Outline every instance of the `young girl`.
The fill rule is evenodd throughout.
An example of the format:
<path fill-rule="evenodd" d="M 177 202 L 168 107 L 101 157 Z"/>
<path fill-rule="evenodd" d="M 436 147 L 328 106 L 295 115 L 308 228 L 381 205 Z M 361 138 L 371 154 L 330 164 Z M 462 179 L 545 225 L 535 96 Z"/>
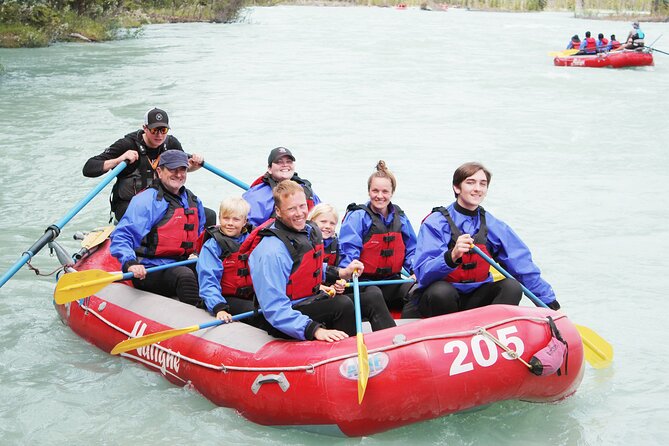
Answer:
<path fill-rule="evenodd" d="M 316 205 L 311 211 L 307 219 L 316 224 L 321 231 L 324 245 L 324 253 L 323 264 L 327 263 L 325 284 L 320 286 L 322 290 L 331 294 L 342 294 L 345 290 L 346 281 L 338 279 L 339 275 L 337 266 L 339 262 L 339 246 L 337 235 L 335 231 L 338 221 L 338 214 L 332 205 L 323 203 Z M 367 314 L 373 331 L 396 326 L 395 322 L 383 303 L 383 296 L 379 289 L 375 287 L 360 288 L 361 309 L 363 314 Z M 372 305 L 373 301 L 377 303 Z"/>
<path fill-rule="evenodd" d="M 324 245 L 324 256 L 323 263 L 326 263 L 330 266 L 337 266 L 339 262 L 338 241 L 337 235 L 335 231 L 338 221 L 338 213 L 331 204 L 322 203 L 315 206 L 308 215 L 308 219 L 316 224 L 321 231 Z"/>
<path fill-rule="evenodd" d="M 359 205 L 353 204 L 349 205 L 341 227 L 340 238 L 341 257 L 339 267 L 345 267 L 354 259 L 360 259 L 364 265 L 363 278 L 374 280 L 399 279 L 403 267 L 412 275 L 412 262 L 416 246 L 416 236 L 409 220 L 401 209 L 390 201 L 396 189 L 396 180 L 394 175 L 386 166 L 385 161 L 381 160 L 377 163 L 376 170 L 368 179 L 368 188 L 369 202 Z M 412 304 L 405 309 L 406 297 L 412 285 L 411 283 L 366 287 L 370 289 L 380 289 L 390 310 L 403 310 L 403 317 L 415 317 Z M 408 310 L 413 311 L 409 315 Z"/>

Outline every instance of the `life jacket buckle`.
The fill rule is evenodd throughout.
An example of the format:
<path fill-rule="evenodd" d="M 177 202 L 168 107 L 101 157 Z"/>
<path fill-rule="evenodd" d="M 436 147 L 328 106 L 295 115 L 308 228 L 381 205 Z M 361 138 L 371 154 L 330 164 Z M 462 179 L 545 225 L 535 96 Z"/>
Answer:
<path fill-rule="evenodd" d="M 466 263 L 463 263 L 461 266 L 463 270 L 471 270 L 476 268 L 477 264 L 477 262 L 470 262 Z"/>

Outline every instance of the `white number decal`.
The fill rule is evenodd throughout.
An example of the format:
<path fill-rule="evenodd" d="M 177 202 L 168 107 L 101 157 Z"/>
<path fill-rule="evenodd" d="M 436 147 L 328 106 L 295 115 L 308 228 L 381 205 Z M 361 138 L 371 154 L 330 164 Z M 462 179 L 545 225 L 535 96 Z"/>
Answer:
<path fill-rule="evenodd" d="M 471 343 L 472 349 L 476 362 L 483 367 L 489 367 L 497 361 L 498 357 L 497 346 L 488 338 L 481 335 L 477 335 L 472 338 Z M 488 359 L 484 358 L 483 353 L 481 347 L 481 342 L 485 343 L 489 354 Z"/>
<path fill-rule="evenodd" d="M 496 363 L 499 357 L 498 347 L 490 338 L 480 335 L 476 335 L 471 338 L 470 343 L 474 359 L 479 366 L 484 367 L 488 367 Z M 467 343 L 461 340 L 455 340 L 446 343 L 444 346 L 444 353 L 447 354 L 457 352 L 456 356 L 451 365 L 449 373 L 451 376 L 470 371 L 474 369 L 472 361 L 464 362 L 469 352 L 469 347 Z M 519 357 L 524 351 L 524 345 L 521 338 L 509 335 L 518 331 L 516 326 L 511 326 L 497 330 L 496 335 L 497 339 L 512 350 L 515 350 Z M 509 360 L 513 359 L 505 351 L 501 356 L 505 359 Z M 487 358 L 481 345 L 485 344 L 487 352 Z"/>
<path fill-rule="evenodd" d="M 517 328 L 514 326 L 510 326 L 505 328 L 499 329 L 497 332 L 497 337 L 503 345 L 505 345 L 511 349 L 516 351 L 517 356 L 521 356 L 524 351 L 524 345 L 522 341 L 519 337 L 515 336 L 507 336 L 507 334 L 513 333 L 517 333 Z M 505 351 L 502 355 L 505 359 L 512 359 Z"/>
<path fill-rule="evenodd" d="M 447 343 L 444 347 L 444 353 L 448 354 L 452 352 L 457 348 L 458 349 L 458 353 L 451 366 L 450 371 L 450 375 L 453 375 L 473 370 L 473 366 L 470 361 L 470 363 L 464 364 L 463 362 L 468 352 L 468 348 L 465 342 L 460 340 L 456 340 Z"/>

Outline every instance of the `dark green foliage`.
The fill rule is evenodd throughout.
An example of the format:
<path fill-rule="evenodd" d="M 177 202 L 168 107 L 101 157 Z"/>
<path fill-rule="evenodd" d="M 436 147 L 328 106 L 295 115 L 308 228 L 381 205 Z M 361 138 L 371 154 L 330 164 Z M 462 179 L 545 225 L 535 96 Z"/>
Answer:
<path fill-rule="evenodd" d="M 94 41 L 113 39 L 123 36 L 130 36 L 137 33 L 119 33 L 122 29 L 140 26 L 149 20 L 157 22 L 172 21 L 208 21 L 222 23 L 235 21 L 244 5 L 244 0 L 61 0 L 0 0 L 0 47 L 44 46 L 55 40 L 68 40 L 73 33 L 84 36 Z"/>

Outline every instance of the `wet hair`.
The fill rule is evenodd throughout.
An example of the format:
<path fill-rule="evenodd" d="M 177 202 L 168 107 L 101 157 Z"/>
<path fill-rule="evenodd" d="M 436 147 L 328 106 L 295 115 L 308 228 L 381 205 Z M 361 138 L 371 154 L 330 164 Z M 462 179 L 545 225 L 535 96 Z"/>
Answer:
<path fill-rule="evenodd" d="M 598 35 L 598 39 L 603 39 L 604 37 L 603 33 L 599 33 Z"/>
<path fill-rule="evenodd" d="M 220 202 L 219 215 L 219 219 L 229 216 L 242 216 L 245 218 L 247 218 L 250 211 L 250 204 L 241 197 L 229 197 Z"/>
<path fill-rule="evenodd" d="M 580 41 L 580 39 L 578 35 L 579 34 L 574 34 L 576 35 L 572 36 L 571 40 L 579 42 L 577 41 Z"/>
<path fill-rule="evenodd" d="M 274 187 L 273 192 L 273 196 L 276 208 L 280 208 L 281 202 L 290 196 L 300 192 L 304 194 L 304 190 L 301 185 L 296 182 L 292 180 L 284 180 Z"/>
<path fill-rule="evenodd" d="M 591 35 L 590 31 L 588 31 L 585 33 L 585 37 L 587 38 L 591 37 Z"/>
<path fill-rule="evenodd" d="M 469 177 L 481 170 L 483 171 L 487 179 L 489 185 L 491 181 L 492 174 L 483 164 L 476 162 L 468 162 L 458 167 L 455 171 L 453 177 L 452 186 L 458 186 Z M 458 194 L 454 190 L 454 194 L 457 199 Z"/>
<path fill-rule="evenodd" d="M 612 39 L 610 40 L 616 40 L 615 34 L 611 34 L 610 38 Z"/>
<path fill-rule="evenodd" d="M 379 160 L 376 166 L 376 172 L 369 176 L 368 183 L 368 192 L 371 188 L 371 185 L 373 178 L 386 178 L 390 180 L 391 184 L 392 193 L 394 193 L 396 188 L 396 179 L 394 175 L 387 167 L 384 160 Z"/>
<path fill-rule="evenodd" d="M 324 214 L 331 214 L 335 217 L 335 221 L 338 222 L 339 218 L 338 214 L 336 210 L 332 205 L 325 203 L 320 203 L 313 208 L 310 212 L 307 219 L 312 221 Z"/>

